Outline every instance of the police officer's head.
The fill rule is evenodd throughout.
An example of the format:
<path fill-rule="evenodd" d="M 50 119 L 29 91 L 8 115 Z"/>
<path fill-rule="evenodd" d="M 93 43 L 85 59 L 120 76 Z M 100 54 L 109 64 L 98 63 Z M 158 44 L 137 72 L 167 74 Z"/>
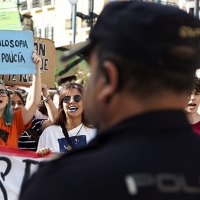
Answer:
<path fill-rule="evenodd" d="M 110 116 L 114 109 L 119 109 L 119 98 L 124 104 L 120 106 L 125 108 L 125 102 L 131 106 L 131 101 L 127 100 L 127 95 L 132 96 L 139 101 L 148 104 L 162 93 L 166 91 L 177 96 L 187 96 L 191 90 L 196 69 L 199 68 L 199 63 L 200 21 L 180 9 L 170 6 L 165 6 L 153 3 L 139 2 L 115 2 L 107 5 L 102 12 L 90 34 L 89 38 L 86 42 L 79 45 L 71 51 L 64 54 L 62 58 L 64 60 L 78 53 L 87 57 L 92 70 L 92 74 L 88 83 L 86 95 L 86 110 L 97 126 L 101 127 L 100 120 L 108 121 L 107 117 L 114 117 L 118 115 L 116 111 L 115 116 Z"/>

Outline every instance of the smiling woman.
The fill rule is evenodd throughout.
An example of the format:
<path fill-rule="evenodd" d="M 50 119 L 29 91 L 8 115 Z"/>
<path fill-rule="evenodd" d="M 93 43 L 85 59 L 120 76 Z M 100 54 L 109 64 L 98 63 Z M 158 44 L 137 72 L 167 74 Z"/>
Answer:
<path fill-rule="evenodd" d="M 73 149 L 79 148 L 88 144 L 88 142 L 94 138 L 96 134 L 96 130 L 92 127 L 86 118 L 84 111 L 82 95 L 83 95 L 84 89 L 82 85 L 72 82 L 63 84 L 60 93 L 58 114 L 55 121 L 54 125 L 49 127 L 45 129 L 40 137 L 38 145 L 38 150 L 47 147 L 52 148 L 54 152 L 67 152 Z"/>

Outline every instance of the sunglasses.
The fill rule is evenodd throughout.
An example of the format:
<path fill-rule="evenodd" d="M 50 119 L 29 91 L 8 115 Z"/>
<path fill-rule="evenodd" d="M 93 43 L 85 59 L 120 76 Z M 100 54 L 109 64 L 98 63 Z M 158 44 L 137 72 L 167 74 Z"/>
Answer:
<path fill-rule="evenodd" d="M 5 97 L 9 96 L 8 95 L 8 91 L 3 89 L 0 89 L 0 96 Z"/>
<path fill-rule="evenodd" d="M 74 95 L 73 97 L 71 96 L 65 96 L 63 99 L 64 104 L 65 103 L 69 103 L 72 97 L 75 102 L 80 102 L 82 99 L 83 98 L 79 95 Z"/>

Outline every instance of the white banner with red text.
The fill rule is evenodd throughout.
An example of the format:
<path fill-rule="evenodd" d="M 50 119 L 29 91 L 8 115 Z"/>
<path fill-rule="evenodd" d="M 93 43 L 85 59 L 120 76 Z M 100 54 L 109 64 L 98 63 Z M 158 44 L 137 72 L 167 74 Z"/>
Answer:
<path fill-rule="evenodd" d="M 43 161 L 47 160 L 50 158 L 50 154 L 44 157 L 38 156 L 35 152 L 19 150 L 6 147 L 0 146 L 0 200 L 17 200 L 21 189 L 26 182 L 30 177 L 38 168 L 40 162 Z"/>

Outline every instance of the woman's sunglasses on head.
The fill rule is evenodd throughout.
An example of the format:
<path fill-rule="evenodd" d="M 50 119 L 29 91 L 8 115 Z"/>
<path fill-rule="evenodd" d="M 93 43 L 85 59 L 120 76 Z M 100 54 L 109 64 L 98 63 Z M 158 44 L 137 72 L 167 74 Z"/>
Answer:
<path fill-rule="evenodd" d="M 10 89 L 7 90 L 10 95 L 15 94 L 22 94 L 22 91 L 20 90 L 8 90 Z"/>
<path fill-rule="evenodd" d="M 75 95 L 73 96 L 65 96 L 63 99 L 64 104 L 65 103 L 69 103 L 71 99 L 71 98 L 76 102 L 80 102 L 82 99 L 83 98 L 79 95 Z"/>

